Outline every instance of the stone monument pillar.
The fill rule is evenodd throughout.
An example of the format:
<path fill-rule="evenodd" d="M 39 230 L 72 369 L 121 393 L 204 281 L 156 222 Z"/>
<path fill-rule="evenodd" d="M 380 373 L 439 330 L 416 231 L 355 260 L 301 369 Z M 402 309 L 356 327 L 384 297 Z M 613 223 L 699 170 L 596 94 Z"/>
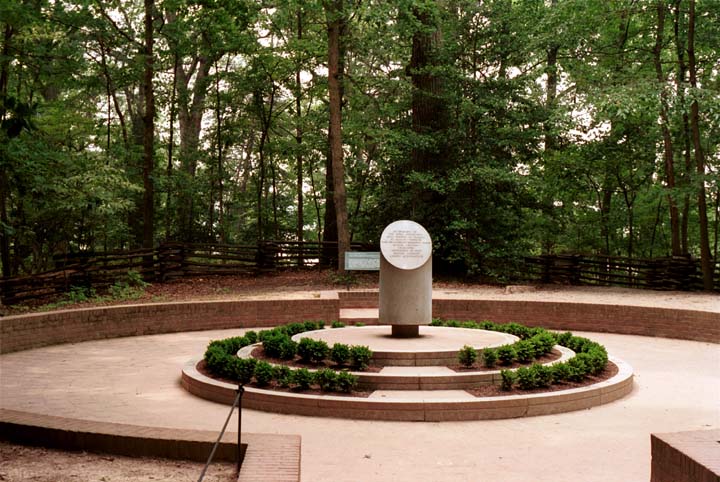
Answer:
<path fill-rule="evenodd" d="M 392 337 L 419 337 L 419 326 L 430 324 L 432 317 L 432 242 L 429 234 L 420 224 L 407 220 L 401 220 L 392 223 L 386 227 L 381 236 L 380 246 L 381 250 L 379 294 L 379 323 L 392 325 Z"/>

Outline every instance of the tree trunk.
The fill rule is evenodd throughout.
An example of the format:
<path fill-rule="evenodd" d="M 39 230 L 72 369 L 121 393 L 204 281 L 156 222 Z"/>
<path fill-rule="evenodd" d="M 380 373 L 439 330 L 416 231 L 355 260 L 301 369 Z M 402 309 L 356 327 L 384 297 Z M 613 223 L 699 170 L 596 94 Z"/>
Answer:
<path fill-rule="evenodd" d="M 699 109 L 697 98 L 693 98 L 690 112 L 690 122 L 694 151 L 694 157 L 696 165 L 696 171 L 698 178 L 698 213 L 700 225 L 700 244 L 701 262 L 704 290 L 713 291 L 713 278 L 714 272 L 710 250 L 705 185 L 705 167 L 704 154 L 701 143 Z M 695 0 L 690 0 L 688 23 L 688 63 L 690 84 L 693 89 L 697 89 L 697 71 L 694 47 L 695 35 Z"/>
<path fill-rule="evenodd" d="M 680 231 L 679 212 L 673 191 L 676 186 L 673 146 L 669 122 L 669 108 L 665 83 L 666 79 L 662 69 L 661 57 L 665 19 L 666 7 L 664 1 L 660 0 L 657 3 L 657 17 L 656 40 L 653 52 L 653 58 L 657 79 L 661 89 L 660 96 L 661 104 L 660 108 L 661 126 L 663 141 L 664 164 L 666 181 L 668 190 L 668 198 L 671 223 L 671 247 L 673 256 L 682 256 L 682 249 Z"/>
<path fill-rule="evenodd" d="M 330 118 L 329 143 L 332 160 L 333 182 L 333 198 L 335 203 L 338 238 L 338 270 L 341 274 L 345 272 L 344 264 L 345 254 L 350 248 L 344 173 L 344 162 L 342 144 L 342 117 L 341 113 L 342 95 L 341 89 L 342 75 L 340 59 L 341 43 L 341 29 L 343 13 L 343 0 L 331 0 L 326 4 L 328 24 L 328 81 Z"/>
<path fill-rule="evenodd" d="M 295 78 L 295 101 L 296 135 L 297 151 L 296 158 L 297 180 L 297 217 L 296 236 L 299 243 L 299 249 L 302 250 L 302 244 L 304 240 L 304 224 L 303 201 L 303 162 L 302 145 L 303 135 L 301 109 L 301 103 L 302 87 L 300 75 L 301 73 L 301 64 L 299 58 L 296 65 Z M 297 14 L 297 40 L 301 44 L 303 33 L 302 10 L 298 7 Z M 303 266 L 303 254 L 301 252 L 297 262 L 298 266 Z"/>
<path fill-rule="evenodd" d="M 145 67 L 143 87 L 145 100 L 145 110 L 143 118 L 144 129 L 143 136 L 143 183 L 144 187 L 143 204 L 143 248 L 152 248 L 154 240 L 154 188 L 152 178 L 154 163 L 154 138 L 155 128 L 154 124 L 155 110 L 155 104 L 153 82 L 154 67 L 153 48 L 153 24 L 154 0 L 145 0 L 145 29 L 144 62 Z"/>
<path fill-rule="evenodd" d="M 0 171 L 0 221 L 2 225 L 0 228 L 0 261 L 2 264 L 2 276 L 7 277 L 12 276 L 12 268 L 10 256 L 10 245 L 8 231 L 4 228 L 9 225 L 9 221 L 7 213 L 7 204 L 9 201 L 9 184 L 6 170 Z M 3 37 L 2 60 L 0 67 L 0 100 L 3 100 L 7 94 L 9 75 L 10 55 L 9 57 L 10 42 L 14 32 L 12 25 L 6 24 Z M 5 121 L 5 114 L 4 101 L 0 105 L 0 122 Z"/>

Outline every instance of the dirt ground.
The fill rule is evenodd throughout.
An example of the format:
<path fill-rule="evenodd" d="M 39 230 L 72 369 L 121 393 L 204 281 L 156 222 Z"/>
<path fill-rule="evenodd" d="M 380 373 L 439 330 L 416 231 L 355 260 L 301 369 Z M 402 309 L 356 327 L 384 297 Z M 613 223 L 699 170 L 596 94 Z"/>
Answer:
<path fill-rule="evenodd" d="M 6 442 L 0 442 L 0 481 L 67 482 L 118 482 L 197 481 L 204 467 L 202 463 L 153 458 L 134 458 L 112 455 L 96 454 L 84 452 L 68 452 L 57 450 L 11 444 Z M 222 482 L 235 481 L 235 466 L 230 463 L 212 463 L 203 480 L 207 482 Z"/>

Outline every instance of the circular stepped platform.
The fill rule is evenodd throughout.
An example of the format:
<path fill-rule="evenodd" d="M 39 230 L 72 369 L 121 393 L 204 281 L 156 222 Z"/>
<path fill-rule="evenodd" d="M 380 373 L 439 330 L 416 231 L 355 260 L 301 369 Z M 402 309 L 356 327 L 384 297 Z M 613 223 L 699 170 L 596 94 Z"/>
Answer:
<path fill-rule="evenodd" d="M 415 338 L 392 338 L 390 326 L 378 326 L 351 327 L 303 332 L 292 337 L 297 342 L 304 337 L 327 342 L 331 346 L 335 343 L 344 343 L 350 345 L 366 345 L 373 351 L 373 359 L 376 364 L 384 366 L 443 366 L 456 364 L 459 349 L 467 345 L 479 350 L 485 348 L 494 347 L 517 342 L 519 337 L 505 333 L 483 330 L 445 327 L 421 326 L 419 330 L 420 336 Z"/>
<path fill-rule="evenodd" d="M 609 357 L 619 370 L 615 376 L 607 380 L 583 387 L 549 392 L 489 397 L 477 397 L 464 390 L 482 384 L 499 383 L 500 371 L 455 372 L 444 366 L 449 352 L 456 353 L 464 343 L 479 348 L 512 343 L 516 338 L 486 336 L 487 331 L 444 328 L 455 332 L 471 332 L 478 337 L 473 340 L 461 337 L 461 343 L 443 338 L 452 334 L 435 333 L 434 327 L 423 327 L 424 336 L 410 341 L 416 345 L 410 349 L 405 343 L 409 340 L 386 339 L 384 334 L 389 332 L 389 327 L 356 327 L 301 333 L 298 338 L 310 336 L 324 339 L 329 343 L 366 344 L 403 362 L 420 360 L 420 365 L 400 364 L 387 365 L 378 373 L 352 372 L 360 378 L 359 387 L 374 391 L 366 398 L 349 396 L 301 393 L 246 387 L 242 407 L 258 410 L 291 414 L 358 419 L 424 421 L 499 419 L 560 413 L 593 407 L 619 399 L 631 392 L 633 387 L 633 369 L 621 360 Z M 206 399 L 229 404 L 234 400 L 237 386 L 207 377 L 197 370 L 199 359 L 188 361 L 182 372 L 181 383 L 189 392 Z M 556 346 L 562 357 L 549 364 L 571 358 L 575 354 L 566 348 Z M 242 348 L 238 355 L 247 358 L 256 346 Z M 368 343 L 353 341 L 365 339 Z M 435 366 L 427 362 L 438 361 Z M 393 347 L 396 342 L 403 347 Z"/>

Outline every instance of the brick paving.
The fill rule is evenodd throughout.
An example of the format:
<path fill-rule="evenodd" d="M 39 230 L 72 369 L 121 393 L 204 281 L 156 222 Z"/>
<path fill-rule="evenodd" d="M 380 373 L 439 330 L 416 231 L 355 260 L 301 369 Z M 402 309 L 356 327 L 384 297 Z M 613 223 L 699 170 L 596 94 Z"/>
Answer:
<path fill-rule="evenodd" d="M 583 333 L 604 344 L 610 352 L 632 365 L 636 374 L 636 388 L 630 396 L 616 402 L 589 410 L 551 416 L 495 421 L 427 423 L 359 421 L 284 415 L 247 410 L 243 412 L 243 430 L 251 433 L 296 434 L 302 437 L 301 472 L 303 481 L 430 481 L 501 480 L 505 482 L 645 481 L 650 479 L 650 433 L 720 429 L 720 346 L 711 343 L 613 334 Z M 242 333 L 239 329 L 220 329 L 64 344 L 0 355 L 0 408 L 89 421 L 150 427 L 150 431 L 166 429 L 219 431 L 229 407 L 192 396 L 179 387 L 180 372 L 186 361 L 202 354 L 208 341 Z M 238 422 L 233 416 L 231 428 Z"/>

